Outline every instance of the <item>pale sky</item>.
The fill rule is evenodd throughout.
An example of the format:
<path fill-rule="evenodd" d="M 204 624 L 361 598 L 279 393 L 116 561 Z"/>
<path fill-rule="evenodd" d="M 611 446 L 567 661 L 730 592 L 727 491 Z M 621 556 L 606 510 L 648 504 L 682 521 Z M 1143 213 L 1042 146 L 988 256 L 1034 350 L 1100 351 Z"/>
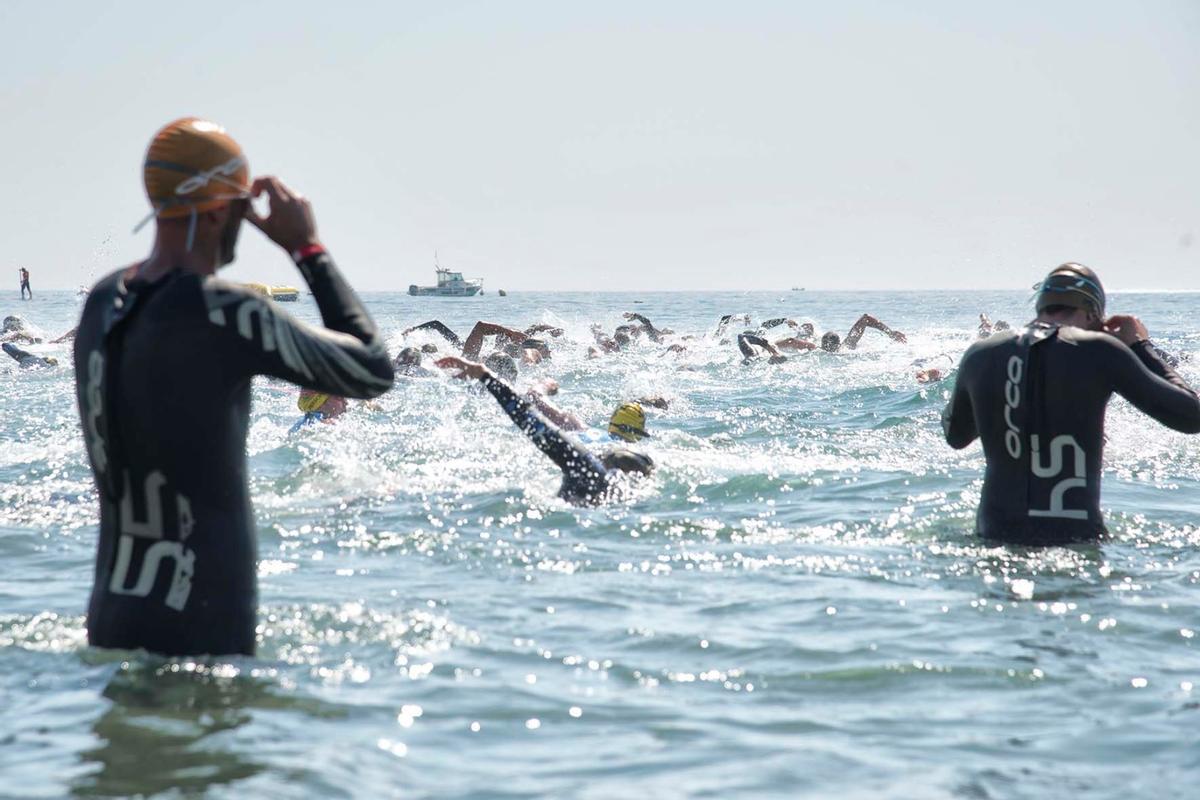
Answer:
<path fill-rule="evenodd" d="M 772 2 L 453 2 L 121 3 L 1 0 L 0 151 L 7 155 L 0 201 L 0 261 L 16 290 L 16 266 L 28 266 L 36 288 L 72 288 L 147 254 L 152 232 L 130 233 L 147 209 L 139 174 L 145 149 L 156 128 L 179 116 L 198 115 L 220 122 L 243 144 L 255 174 L 276 173 L 313 199 L 322 237 L 351 281 L 363 289 L 399 290 L 432 280 L 432 258 L 485 279 L 486 289 L 637 290 L 687 289 L 1026 288 L 1047 268 L 1069 259 L 1096 267 L 1110 289 L 1200 288 L 1200 3 L 1195 0 Z M 247 228 L 231 278 L 295 284 L 300 279 L 286 257 Z"/>

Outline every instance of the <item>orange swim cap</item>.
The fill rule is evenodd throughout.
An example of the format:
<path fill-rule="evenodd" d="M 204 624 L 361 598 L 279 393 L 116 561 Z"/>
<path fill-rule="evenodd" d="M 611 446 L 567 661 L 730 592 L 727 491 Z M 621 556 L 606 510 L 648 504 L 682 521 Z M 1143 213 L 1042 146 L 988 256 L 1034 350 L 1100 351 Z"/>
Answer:
<path fill-rule="evenodd" d="M 193 116 L 171 122 L 155 135 L 146 154 L 143 172 L 144 185 L 156 216 L 160 218 L 176 218 L 217 208 L 233 199 L 244 196 L 250 188 L 248 163 L 240 146 L 217 124 Z"/>

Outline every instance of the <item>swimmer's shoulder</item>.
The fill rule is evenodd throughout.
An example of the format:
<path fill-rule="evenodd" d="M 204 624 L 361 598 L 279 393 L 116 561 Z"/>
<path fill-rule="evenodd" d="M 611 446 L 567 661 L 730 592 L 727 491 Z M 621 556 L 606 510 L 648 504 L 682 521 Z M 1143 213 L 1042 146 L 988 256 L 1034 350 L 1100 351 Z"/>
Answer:
<path fill-rule="evenodd" d="M 113 271 L 98 280 L 88 292 L 84 305 L 84 314 L 100 305 L 109 303 L 114 295 L 118 292 L 124 274 L 130 268 L 126 266 Z"/>
<path fill-rule="evenodd" d="M 1085 349 L 1103 352 L 1109 351 L 1120 350 L 1125 347 L 1117 338 L 1103 331 L 1094 331 L 1068 326 L 1064 326 L 1059 329 L 1058 339 L 1067 344 Z"/>
<path fill-rule="evenodd" d="M 202 301 L 204 310 L 210 322 L 219 326 L 227 325 L 234 317 L 246 318 L 250 315 L 257 314 L 277 313 L 274 302 L 245 285 L 232 282 L 213 276 L 192 276 L 198 294 Z"/>
<path fill-rule="evenodd" d="M 1009 355 L 1015 348 L 1018 337 L 1017 333 L 1011 330 L 995 333 L 984 339 L 978 340 L 969 347 L 962 358 L 962 364 L 964 368 L 970 364 L 984 363 L 993 359 Z"/>

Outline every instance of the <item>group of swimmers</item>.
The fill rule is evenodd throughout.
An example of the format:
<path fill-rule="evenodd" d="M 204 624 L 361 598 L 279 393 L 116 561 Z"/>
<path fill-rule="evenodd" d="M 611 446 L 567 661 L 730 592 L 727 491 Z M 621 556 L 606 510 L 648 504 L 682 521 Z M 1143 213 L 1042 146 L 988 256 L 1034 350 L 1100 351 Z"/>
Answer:
<path fill-rule="evenodd" d="M 392 359 L 374 322 L 321 243 L 310 201 L 273 176 L 252 179 L 244 152 L 222 127 L 206 120 L 184 117 L 156 133 L 143 162 L 143 178 L 156 228 L 149 258 L 104 277 L 88 295 L 74 342 L 75 380 L 83 434 L 100 504 L 99 543 L 87 623 L 89 643 L 170 655 L 253 653 L 257 609 L 254 523 L 247 486 L 246 442 L 252 377 L 269 375 L 302 387 L 301 410 L 318 413 L 333 399 L 371 399 L 390 389 L 397 374 L 425 376 L 424 355 L 436 355 L 435 366 L 480 385 L 563 474 L 562 497 L 589 505 L 612 497 L 629 476 L 650 474 L 655 463 L 629 446 L 648 435 L 643 403 L 621 404 L 607 429 L 620 444 L 597 452 L 563 431 L 578 422 L 549 404 L 550 383 L 522 395 L 511 387 L 518 365 L 552 357 L 549 341 L 562 333 L 550 325 L 521 329 L 480 322 L 464 340 L 437 320 L 417 327 L 440 334 L 459 352 L 449 355 L 410 346 Z M 1053 270 L 1038 288 L 1036 320 L 1016 331 L 981 318 L 980 340 L 964 355 L 943 421 L 947 442 L 958 448 L 980 437 L 987 465 L 976 530 L 984 537 L 1046 544 L 1094 538 L 1105 530 L 1098 505 L 1104 410 L 1111 393 L 1119 392 L 1145 413 L 1178 430 L 1200 433 L 1200 400 L 1150 343 L 1144 326 L 1132 316 L 1105 317 L 1105 295 L 1096 275 L 1082 265 L 1066 264 Z M 291 257 L 312 292 L 325 328 L 299 324 L 270 301 L 216 277 L 217 270 L 233 261 L 242 221 L 247 221 Z M 786 352 L 853 349 L 870 328 L 902 343 L 906 336 L 866 314 L 842 337 L 793 320 L 772 320 L 735 336 L 744 360 L 783 360 Z M 622 350 L 639 336 L 679 353 L 688 346 L 638 313 L 612 333 L 594 329 L 593 358 Z M 749 319 L 722 318 L 716 336 Z M 250 203 L 264 198 L 270 211 L 261 215 Z M 771 341 L 769 332 L 782 326 L 789 335 Z M 483 356 L 489 338 L 496 351 Z"/>

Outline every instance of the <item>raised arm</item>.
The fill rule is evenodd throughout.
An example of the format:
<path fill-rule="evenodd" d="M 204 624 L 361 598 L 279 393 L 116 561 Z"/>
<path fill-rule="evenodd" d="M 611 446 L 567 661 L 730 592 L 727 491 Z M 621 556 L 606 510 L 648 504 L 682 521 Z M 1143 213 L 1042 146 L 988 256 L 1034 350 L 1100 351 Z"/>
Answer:
<path fill-rule="evenodd" d="M 561 337 L 564 333 L 564 329 L 543 323 L 539 323 L 529 326 L 525 331 L 526 336 L 533 336 L 539 333 L 547 333 L 553 338 Z"/>
<path fill-rule="evenodd" d="M 714 337 L 720 337 L 730 323 L 734 321 L 743 322 L 748 325 L 750 321 L 749 315 L 738 315 L 728 314 L 722 316 L 714 333 Z"/>
<path fill-rule="evenodd" d="M 1114 390 L 1143 412 L 1170 428 L 1187 433 L 1200 433 L 1200 399 L 1187 383 L 1159 356 L 1140 322 L 1132 317 L 1113 317 L 1106 325 L 1115 337 L 1095 343 L 1110 350 L 1103 361 L 1111 366 L 1111 377 Z M 1124 344 L 1123 339 L 1133 339 L 1130 347 Z"/>
<path fill-rule="evenodd" d="M 661 341 L 663 332 L 655 327 L 644 315 L 636 312 L 628 312 L 623 315 L 625 319 L 639 322 L 644 328 L 651 340 L 657 343 Z"/>
<path fill-rule="evenodd" d="M 522 332 L 493 323 L 479 321 L 473 328 L 463 345 L 463 357 L 471 361 L 479 358 L 484 341 L 489 336 L 494 335 L 510 341 L 521 343 L 527 338 Z"/>
<path fill-rule="evenodd" d="M 844 340 L 843 345 L 849 349 L 855 349 L 867 328 L 873 328 L 887 335 L 894 340 L 902 343 L 907 341 L 904 334 L 887 326 L 869 314 L 863 314 L 852 327 Z"/>
<path fill-rule="evenodd" d="M 738 335 L 738 348 L 747 360 L 757 357 L 758 353 L 754 350 L 754 346 L 761 347 L 771 355 L 770 363 L 779 363 L 786 361 L 786 357 L 780 354 L 773 344 L 762 337 L 752 334 L 743 333 Z"/>
<path fill-rule="evenodd" d="M 371 317 L 317 239 L 311 206 L 306 198 L 291 191 L 274 177 L 256 180 L 251 190 L 253 195 L 266 194 L 270 200 L 270 215 L 264 218 L 249 208 L 246 218 L 293 256 L 317 303 L 325 330 L 295 320 L 272 303 L 247 290 L 207 277 L 201 284 L 210 323 L 226 331 L 225 367 L 242 375 L 265 374 L 282 378 L 303 387 L 345 397 L 362 398 L 376 397 L 391 387 L 394 378 L 391 361 Z"/>
<path fill-rule="evenodd" d="M 581 431 L 587 426 L 572 412 L 560 409 L 553 405 L 537 391 L 532 389 L 525 394 L 525 399 L 541 413 L 551 423 L 566 431 Z"/>
<path fill-rule="evenodd" d="M 460 370 L 458 377 L 480 380 L 517 427 L 564 472 L 564 477 L 576 482 L 582 480 L 585 485 L 601 488 L 607 484 L 606 469 L 593 455 L 563 435 L 561 431 L 544 417 L 527 402 L 521 398 L 506 384 L 481 365 L 453 357 L 447 357 L 436 362 L 439 368 Z"/>
<path fill-rule="evenodd" d="M 461 338 L 439 320 L 432 320 L 410 328 L 402 332 L 402 336 L 406 336 L 411 333 L 418 330 L 431 330 L 439 334 L 456 347 L 460 349 L 464 346 Z"/>

